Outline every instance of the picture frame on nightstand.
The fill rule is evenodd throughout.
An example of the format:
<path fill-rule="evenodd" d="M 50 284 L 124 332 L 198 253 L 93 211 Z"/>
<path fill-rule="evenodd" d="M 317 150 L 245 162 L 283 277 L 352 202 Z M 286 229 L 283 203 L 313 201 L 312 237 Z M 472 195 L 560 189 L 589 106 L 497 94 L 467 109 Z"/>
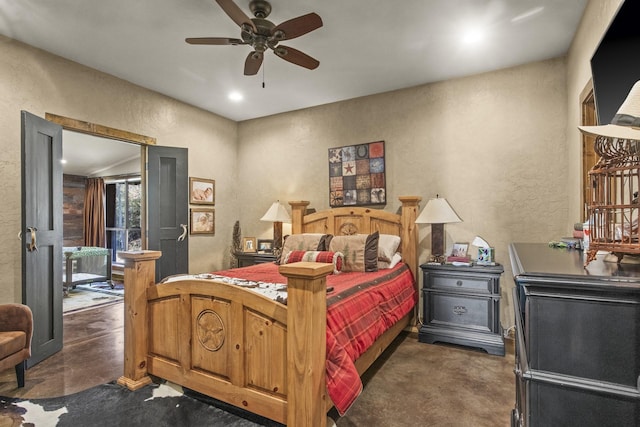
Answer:
<path fill-rule="evenodd" d="M 454 257 L 466 257 L 467 255 L 468 247 L 468 243 L 454 243 L 452 249 L 451 253 L 450 255 Z"/>
<path fill-rule="evenodd" d="M 273 251 L 273 240 L 265 239 L 258 239 L 257 242 L 257 249 L 258 253 L 272 253 Z"/>
<path fill-rule="evenodd" d="M 448 255 L 446 259 L 447 263 L 456 262 L 470 262 L 470 259 L 467 254 L 469 243 L 454 243 L 451 250 L 450 255 Z"/>
<path fill-rule="evenodd" d="M 242 241 L 242 246 L 243 252 L 248 253 L 254 253 L 258 250 L 256 249 L 257 245 L 256 238 L 254 237 L 244 237 Z"/>

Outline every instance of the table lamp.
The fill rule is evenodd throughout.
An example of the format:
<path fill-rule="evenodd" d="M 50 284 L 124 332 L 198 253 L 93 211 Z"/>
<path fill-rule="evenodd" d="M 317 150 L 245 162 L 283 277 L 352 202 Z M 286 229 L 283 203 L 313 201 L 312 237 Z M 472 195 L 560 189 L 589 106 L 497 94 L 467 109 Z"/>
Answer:
<path fill-rule="evenodd" d="M 418 224 L 431 224 L 432 231 L 431 236 L 431 250 L 432 256 L 431 261 L 436 262 L 444 262 L 444 248 L 445 244 L 444 223 L 454 223 L 462 221 L 445 199 L 437 197 L 430 199 L 424 209 L 415 221 Z"/>
<path fill-rule="evenodd" d="M 281 248 L 282 246 L 282 222 L 290 222 L 291 219 L 290 216 L 283 205 L 279 201 L 275 201 L 268 210 L 260 220 L 263 221 L 273 222 L 273 236 L 274 244 L 273 242 L 274 249 Z"/>

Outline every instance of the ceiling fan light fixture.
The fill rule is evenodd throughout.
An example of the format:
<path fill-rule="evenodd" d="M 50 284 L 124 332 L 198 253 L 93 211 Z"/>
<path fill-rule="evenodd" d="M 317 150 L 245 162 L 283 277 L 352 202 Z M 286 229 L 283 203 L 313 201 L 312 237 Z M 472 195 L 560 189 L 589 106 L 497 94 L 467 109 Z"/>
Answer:
<path fill-rule="evenodd" d="M 264 52 L 270 49 L 279 57 L 293 64 L 312 70 L 319 66 L 319 61 L 296 49 L 286 46 L 282 47 L 278 46 L 280 41 L 294 39 L 324 26 L 321 17 L 315 13 L 309 13 L 283 22 L 276 26 L 270 21 L 266 19 L 271 12 L 271 4 L 266 0 L 250 0 L 249 7 L 255 18 L 250 18 L 231 0 L 215 0 L 224 11 L 241 29 L 241 39 L 214 37 L 187 38 L 186 42 L 190 44 L 209 45 L 237 45 L 242 44 L 251 46 L 253 50 L 245 59 L 244 74 L 248 76 L 257 74 L 262 65 Z"/>

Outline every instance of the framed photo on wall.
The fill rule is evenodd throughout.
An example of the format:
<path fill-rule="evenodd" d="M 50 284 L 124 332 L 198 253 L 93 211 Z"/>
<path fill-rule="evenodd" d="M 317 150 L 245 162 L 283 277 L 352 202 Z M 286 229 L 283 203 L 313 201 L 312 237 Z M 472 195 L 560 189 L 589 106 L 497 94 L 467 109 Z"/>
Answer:
<path fill-rule="evenodd" d="M 256 246 L 257 246 L 255 237 L 244 237 L 242 241 L 242 248 L 243 252 L 255 252 L 257 251 Z"/>
<path fill-rule="evenodd" d="M 215 234 L 215 210 L 212 208 L 192 208 L 190 211 L 190 235 L 201 234 Z"/>
<path fill-rule="evenodd" d="M 190 204 L 215 205 L 215 180 L 190 177 L 189 180 L 189 192 L 190 190 L 189 200 Z"/>

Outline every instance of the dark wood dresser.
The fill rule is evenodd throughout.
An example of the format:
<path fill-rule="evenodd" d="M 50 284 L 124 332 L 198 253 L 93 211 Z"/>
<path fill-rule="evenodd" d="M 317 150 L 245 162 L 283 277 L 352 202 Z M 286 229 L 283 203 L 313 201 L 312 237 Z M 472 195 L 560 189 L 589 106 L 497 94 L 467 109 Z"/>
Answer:
<path fill-rule="evenodd" d="M 512 426 L 640 426 L 640 265 L 606 263 L 599 257 L 584 268 L 582 251 L 552 248 L 545 244 L 513 243 L 509 249 L 516 287 L 513 292 L 516 327 L 515 373 L 516 377 L 516 401 L 512 416 Z"/>

